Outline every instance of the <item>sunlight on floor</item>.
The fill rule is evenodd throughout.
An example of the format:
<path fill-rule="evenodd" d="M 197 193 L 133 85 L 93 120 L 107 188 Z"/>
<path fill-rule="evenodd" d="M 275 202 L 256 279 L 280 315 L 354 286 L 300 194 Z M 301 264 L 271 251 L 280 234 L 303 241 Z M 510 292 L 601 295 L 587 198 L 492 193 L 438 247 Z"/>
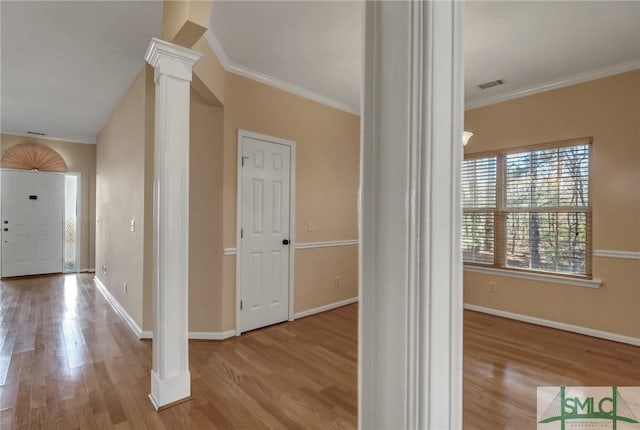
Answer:
<path fill-rule="evenodd" d="M 78 290 L 77 277 L 74 275 L 68 275 L 64 277 L 64 300 L 66 308 L 66 311 L 64 315 L 64 319 L 75 319 L 77 316 L 77 308 L 78 300 L 77 302 Z"/>

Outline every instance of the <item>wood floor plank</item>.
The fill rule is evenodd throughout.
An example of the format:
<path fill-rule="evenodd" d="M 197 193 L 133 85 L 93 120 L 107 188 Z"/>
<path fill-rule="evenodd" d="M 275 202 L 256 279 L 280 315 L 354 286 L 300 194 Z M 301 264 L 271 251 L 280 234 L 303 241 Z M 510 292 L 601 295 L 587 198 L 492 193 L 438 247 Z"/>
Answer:
<path fill-rule="evenodd" d="M 119 430 L 230 429 L 357 429 L 357 332 L 358 306 L 354 304 L 328 312 L 250 332 L 224 341 L 191 341 L 189 345 L 193 399 L 160 412 L 155 411 L 148 398 L 150 383 L 151 341 L 138 341 L 96 289 L 91 275 L 67 275 L 9 279 L 0 285 L 0 429 L 115 429 Z M 535 428 L 536 387 L 544 385 L 640 385 L 640 348 L 513 321 L 465 310 L 464 359 L 464 430 L 510 429 L 519 430 Z"/>

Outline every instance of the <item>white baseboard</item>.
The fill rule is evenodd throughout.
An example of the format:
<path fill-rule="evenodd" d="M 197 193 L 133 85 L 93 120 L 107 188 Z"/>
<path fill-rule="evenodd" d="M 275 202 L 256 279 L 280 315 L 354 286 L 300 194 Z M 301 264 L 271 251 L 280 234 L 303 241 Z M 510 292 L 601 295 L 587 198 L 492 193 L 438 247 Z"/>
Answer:
<path fill-rule="evenodd" d="M 631 337 L 584 327 L 539 318 L 485 307 L 471 304 L 464 304 L 464 309 L 483 313 L 501 317 L 524 322 L 552 328 L 580 334 L 604 339 L 637 346 L 640 346 L 640 338 Z"/>
<path fill-rule="evenodd" d="M 128 313 L 126 310 L 118 301 L 101 281 L 98 277 L 94 277 L 95 284 L 97 288 L 112 307 L 119 315 L 129 327 L 137 338 L 141 340 L 143 332 L 140 327 L 132 317 Z"/>
<path fill-rule="evenodd" d="M 354 297 L 348 299 L 322 306 L 304 311 L 293 314 L 295 319 L 305 317 L 334 309 L 354 303 L 359 302 L 359 297 Z"/>
<path fill-rule="evenodd" d="M 189 332 L 189 339 L 194 340 L 222 340 L 230 338 L 236 335 L 236 330 L 228 330 L 230 331 L 218 332 Z"/>
<path fill-rule="evenodd" d="M 81 273 L 95 273 L 95 268 L 85 268 L 78 271 Z"/>
<path fill-rule="evenodd" d="M 153 339 L 153 331 L 142 330 L 139 326 L 100 280 L 96 277 L 94 277 L 95 283 L 98 289 L 116 312 L 125 322 L 133 332 L 138 339 Z M 235 336 L 235 330 L 229 330 L 231 331 L 219 332 L 189 332 L 189 339 L 196 340 L 223 340 Z"/>
<path fill-rule="evenodd" d="M 124 321 L 129 327 L 138 339 L 153 339 L 153 331 L 143 330 L 139 326 L 100 280 L 96 277 L 94 277 L 97 288 L 109 303 L 115 311 Z M 236 336 L 236 330 L 230 330 L 221 332 L 210 332 L 190 331 L 188 335 L 190 340 L 224 340 Z M 358 296 L 348 299 L 297 313 L 293 316 L 296 318 L 301 318 L 330 310 L 350 304 L 358 302 Z"/>
<path fill-rule="evenodd" d="M 235 330 L 228 330 L 230 331 L 218 332 L 189 332 L 187 337 L 191 340 L 224 340 L 235 336 L 236 334 Z M 153 331 L 141 331 L 141 336 L 140 334 L 139 339 L 153 339 Z"/>

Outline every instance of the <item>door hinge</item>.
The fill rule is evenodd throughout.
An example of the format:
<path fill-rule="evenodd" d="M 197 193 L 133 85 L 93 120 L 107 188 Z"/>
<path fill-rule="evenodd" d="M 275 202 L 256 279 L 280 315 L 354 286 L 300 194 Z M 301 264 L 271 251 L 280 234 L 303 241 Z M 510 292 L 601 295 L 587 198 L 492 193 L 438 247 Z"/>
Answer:
<path fill-rule="evenodd" d="M 243 237 L 243 230 L 241 227 L 241 240 Z"/>
<path fill-rule="evenodd" d="M 241 164 L 243 168 L 245 164 L 245 159 L 247 159 L 250 157 L 246 156 L 242 156 L 241 159 Z"/>
<path fill-rule="evenodd" d="M 243 302 L 241 299 L 240 304 L 240 310 L 244 309 L 243 308 Z"/>

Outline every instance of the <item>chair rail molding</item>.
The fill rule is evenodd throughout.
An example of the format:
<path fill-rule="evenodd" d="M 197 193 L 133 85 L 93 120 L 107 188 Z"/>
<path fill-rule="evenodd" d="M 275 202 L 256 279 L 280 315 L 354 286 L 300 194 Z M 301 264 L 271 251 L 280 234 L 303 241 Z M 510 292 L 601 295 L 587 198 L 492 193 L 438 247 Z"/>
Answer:
<path fill-rule="evenodd" d="M 462 278 L 460 185 L 459 177 L 462 160 L 463 98 L 462 2 L 365 2 L 365 25 L 363 131 L 361 166 L 360 280 L 359 393 L 359 428 L 462 429 Z"/>
<path fill-rule="evenodd" d="M 605 250 L 599 249 L 594 251 L 593 255 L 596 257 L 617 258 L 620 259 L 631 259 L 640 260 L 640 251 L 632 251 L 610 250 Z"/>
<path fill-rule="evenodd" d="M 295 250 L 304 249 L 325 248 L 330 247 L 359 245 L 359 240 L 343 240 L 335 241 L 313 242 L 309 242 L 295 243 Z"/>

